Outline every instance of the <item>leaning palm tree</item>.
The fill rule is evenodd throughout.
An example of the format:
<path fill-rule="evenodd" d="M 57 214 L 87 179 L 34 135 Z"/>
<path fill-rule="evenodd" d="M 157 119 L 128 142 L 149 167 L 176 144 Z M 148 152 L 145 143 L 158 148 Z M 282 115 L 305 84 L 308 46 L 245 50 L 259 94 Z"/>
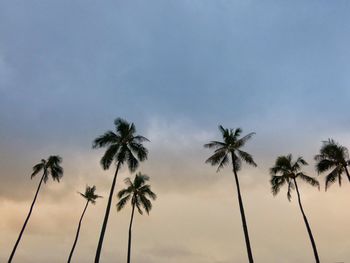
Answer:
<path fill-rule="evenodd" d="M 71 251 L 69 255 L 68 262 L 69 263 L 71 262 L 71 259 L 78 239 L 82 221 L 85 213 L 87 209 L 89 203 L 94 204 L 96 203 L 96 199 L 102 197 L 96 194 L 95 193 L 96 188 L 95 186 L 89 187 L 91 186 L 86 186 L 85 193 L 78 192 L 82 197 L 86 199 L 86 204 L 83 210 L 83 212 L 80 218 L 76 235 Z"/>
<path fill-rule="evenodd" d="M 299 206 L 307 229 L 312 246 L 316 262 L 319 263 L 319 258 L 316 246 L 311 229 L 303 208 L 301 201 L 300 194 L 296 179 L 298 178 L 315 187 L 319 187 L 319 182 L 315 178 L 308 176 L 301 171 L 301 167 L 304 165 L 307 165 L 307 163 L 302 157 L 298 157 L 296 161 L 292 162 L 292 155 L 290 154 L 286 156 L 280 156 L 276 159 L 275 166 L 270 169 L 270 173 L 272 177 L 270 181 L 272 188 L 272 192 L 274 196 L 277 195 L 281 187 L 286 184 L 288 188 L 287 193 L 287 197 L 290 202 L 291 198 L 291 193 L 293 189 L 296 189 L 298 200 Z"/>
<path fill-rule="evenodd" d="M 43 172 L 36 192 L 32 203 L 28 214 L 26 218 L 23 226 L 21 230 L 18 238 L 13 249 L 8 261 L 9 263 L 13 261 L 12 260 L 16 251 L 18 245 L 21 239 L 23 233 L 25 229 L 32 212 L 35 203 L 40 189 L 43 181 L 45 184 L 51 174 L 52 179 L 55 181 L 59 182 L 63 175 L 63 169 L 60 165 L 62 161 L 62 158 L 58 156 L 49 156 L 48 160 L 43 159 L 37 164 L 33 167 L 33 171 L 31 175 L 31 179 L 36 176 L 39 172 Z"/>
<path fill-rule="evenodd" d="M 323 141 L 323 145 L 321 146 L 320 153 L 314 157 L 317 162 L 316 169 L 319 174 L 325 172 L 330 171 L 326 177 L 325 184 L 326 191 L 330 184 L 334 183 L 338 178 L 339 186 L 341 186 L 342 174 L 346 173 L 345 174 L 350 182 L 350 176 L 349 172 L 347 168 L 350 164 L 348 149 L 345 147 L 337 143 L 332 139 L 328 139 L 327 141 Z"/>
<path fill-rule="evenodd" d="M 242 160 L 248 164 L 256 167 L 257 166 L 250 154 L 240 149 L 246 144 L 246 142 L 256 133 L 250 133 L 244 137 L 240 138 L 242 131 L 240 128 L 234 129 L 227 129 L 220 125 L 219 124 L 219 129 L 222 134 L 223 138 L 223 142 L 219 141 L 213 141 L 203 146 L 210 149 L 215 149 L 214 153 L 211 157 L 206 160 L 206 162 L 212 165 L 217 166 L 217 172 L 222 168 L 230 163 L 230 158 L 233 167 L 233 171 L 235 179 L 240 210 L 244 234 L 246 243 L 248 258 L 250 263 L 254 262 L 249 239 L 248 229 L 245 216 L 242 198 L 240 188 L 237 172 L 241 169 Z"/>
<path fill-rule="evenodd" d="M 149 179 L 149 177 L 140 173 L 137 173 L 133 181 L 129 178 L 124 179 L 127 186 L 126 188 L 119 191 L 118 196 L 120 200 L 117 204 L 117 212 L 124 208 L 130 199 L 132 208 L 129 228 L 128 247 L 127 259 L 127 263 L 130 263 L 131 257 L 131 240 L 132 228 L 135 206 L 141 215 L 143 214 L 142 207 L 148 215 L 152 207 L 152 204 L 148 197 L 155 201 L 157 195 L 151 191 L 150 185 L 146 184 Z"/>
<path fill-rule="evenodd" d="M 135 135 L 136 131 L 135 125 L 119 118 L 114 121 L 115 127 L 115 132 L 109 131 L 94 140 L 93 144 L 93 148 L 97 148 L 108 147 L 100 162 L 104 170 L 108 170 L 113 162 L 116 164 L 116 171 L 112 183 L 109 196 L 99 240 L 95 258 L 95 263 L 99 262 L 106 228 L 110 211 L 114 189 L 116 184 L 117 176 L 119 169 L 125 162 L 131 172 L 135 171 L 138 167 L 139 161 L 143 161 L 147 159 L 148 151 L 143 145 L 142 143 L 149 140 L 141 135 Z"/>

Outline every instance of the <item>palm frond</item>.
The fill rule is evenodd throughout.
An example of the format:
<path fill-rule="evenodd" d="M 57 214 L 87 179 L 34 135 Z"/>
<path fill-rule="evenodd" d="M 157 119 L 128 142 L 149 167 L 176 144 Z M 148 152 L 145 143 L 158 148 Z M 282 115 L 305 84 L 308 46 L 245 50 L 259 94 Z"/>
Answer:
<path fill-rule="evenodd" d="M 341 177 L 341 170 L 340 172 L 337 166 L 336 168 L 331 171 L 326 177 L 325 182 L 325 190 L 327 190 L 331 184 L 332 184 L 336 181 L 337 177 Z M 341 185 L 341 179 L 339 179 L 339 185 Z"/>
<path fill-rule="evenodd" d="M 291 180 L 288 182 L 288 186 L 287 197 L 290 202 L 291 200 L 291 196 L 292 198 L 291 194 L 292 190 L 294 190 L 295 187 L 293 182 Z"/>
<path fill-rule="evenodd" d="M 126 195 L 125 197 L 121 198 L 117 204 L 117 211 L 119 211 L 124 208 L 127 203 L 130 199 L 131 198 L 131 194 Z"/>
<path fill-rule="evenodd" d="M 297 174 L 297 178 L 298 177 L 312 186 L 320 188 L 320 184 L 319 184 L 318 180 L 312 177 L 308 176 L 305 174 L 301 172 Z"/>
<path fill-rule="evenodd" d="M 109 168 L 110 166 L 115 158 L 115 157 L 118 153 L 120 147 L 119 144 L 114 144 L 110 145 L 104 154 L 100 161 L 100 163 L 104 170 L 110 169 Z"/>
<path fill-rule="evenodd" d="M 257 165 L 254 161 L 252 156 L 248 153 L 241 150 L 237 150 L 239 157 L 243 160 L 248 164 L 253 166 L 256 167 Z"/>
<path fill-rule="evenodd" d="M 100 148 L 108 146 L 116 143 L 120 140 L 120 136 L 119 136 L 112 131 L 107 131 L 102 135 L 96 138 L 93 142 L 93 148 Z"/>
<path fill-rule="evenodd" d="M 33 167 L 33 171 L 31 175 L 31 179 L 35 176 L 41 171 L 44 169 L 45 165 L 45 160 L 42 160 L 41 162 L 37 164 Z"/>
<path fill-rule="evenodd" d="M 240 139 L 239 138 L 236 142 L 236 147 L 239 148 L 243 147 L 249 139 L 250 140 L 253 136 L 253 135 L 257 134 L 253 132 L 251 133 L 250 133 L 246 135 Z"/>

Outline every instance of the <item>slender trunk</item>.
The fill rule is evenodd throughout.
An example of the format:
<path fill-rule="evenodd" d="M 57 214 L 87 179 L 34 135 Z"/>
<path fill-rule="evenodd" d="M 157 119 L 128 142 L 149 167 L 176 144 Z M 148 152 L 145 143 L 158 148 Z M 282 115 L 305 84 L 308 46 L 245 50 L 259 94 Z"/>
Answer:
<path fill-rule="evenodd" d="M 44 178 L 44 174 L 43 174 L 39 183 L 34 199 L 32 203 L 28 214 L 23 226 L 21 230 L 18 238 L 13 249 L 8 261 L 8 263 L 11 263 L 15 253 L 18 245 L 21 239 L 23 233 L 26 227 L 28 221 L 30 217 L 35 203 L 41 186 Z"/>
<path fill-rule="evenodd" d="M 68 259 L 68 263 L 72 262 L 71 261 L 71 260 L 75 247 L 76 246 L 79 235 L 80 230 L 82 221 L 83 218 L 89 203 L 89 199 L 86 203 L 86 204 L 80 219 L 79 222 L 77 231 L 75 239 Z"/>
<path fill-rule="evenodd" d="M 131 219 L 130 220 L 129 231 L 128 246 L 127 263 L 130 263 L 131 259 L 131 243 L 132 227 L 134 214 L 135 204 L 133 204 L 132 207 Z"/>
<path fill-rule="evenodd" d="M 113 195 L 114 190 L 116 182 L 118 171 L 120 167 L 121 163 L 119 162 L 118 162 L 115 174 L 113 180 L 111 188 L 107 206 L 103 223 L 99 239 L 97 250 L 96 249 L 95 263 L 99 263 L 100 257 L 101 252 L 104 238 L 106 228 L 109 216 L 110 209 Z"/>
<path fill-rule="evenodd" d="M 350 175 L 348 170 L 346 166 L 345 165 L 345 170 L 347 177 L 350 183 Z"/>
<path fill-rule="evenodd" d="M 235 162 L 234 156 L 232 154 L 233 171 L 234 173 L 237 190 L 238 199 L 239 203 L 240 210 L 242 222 L 245 238 L 249 263 L 253 263 L 254 262 L 249 239 L 248 229 L 245 216 L 242 198 L 241 195 L 239 182 L 236 169 L 234 164 Z"/>
<path fill-rule="evenodd" d="M 299 190 L 295 178 L 293 178 L 298 198 L 298 201 L 301 212 L 302 213 L 305 224 L 310 238 L 313 250 L 315 258 L 315 262 L 318 263 L 320 262 L 316 246 L 311 229 L 306 216 L 303 209 L 301 202 L 301 200 Z"/>

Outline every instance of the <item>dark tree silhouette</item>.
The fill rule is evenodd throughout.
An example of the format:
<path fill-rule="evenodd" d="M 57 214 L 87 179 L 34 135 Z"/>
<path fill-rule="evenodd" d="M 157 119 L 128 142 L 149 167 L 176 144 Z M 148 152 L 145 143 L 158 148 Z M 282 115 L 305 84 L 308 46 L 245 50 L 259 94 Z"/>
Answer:
<path fill-rule="evenodd" d="M 128 244 L 127 263 L 131 263 L 131 242 L 132 228 L 135 206 L 139 212 L 142 216 L 143 212 L 142 209 L 144 209 L 148 215 L 152 207 L 152 202 L 147 198 L 156 199 L 156 194 L 151 191 L 150 185 L 146 184 L 149 180 L 149 176 L 138 173 L 132 182 L 130 178 L 125 178 L 125 182 L 127 186 L 126 188 L 119 191 L 118 196 L 120 200 L 117 204 L 117 210 L 119 211 L 123 209 L 129 200 L 131 201 L 132 209 L 130 222 L 129 229 Z"/>
<path fill-rule="evenodd" d="M 95 193 L 96 187 L 94 186 L 91 187 L 87 186 L 86 185 L 85 194 L 78 192 L 82 197 L 86 199 L 86 203 L 81 216 L 79 222 L 78 226 L 77 231 L 73 245 L 69 255 L 68 262 L 69 263 L 70 263 L 78 240 L 80 230 L 82 221 L 85 213 L 87 209 L 89 203 L 94 204 L 96 203 L 96 199 L 102 197 L 96 194 Z"/>
<path fill-rule="evenodd" d="M 217 141 L 213 141 L 203 146 L 210 149 L 215 149 L 214 153 L 211 157 L 206 160 L 206 162 L 214 166 L 218 166 L 217 172 L 222 168 L 230 163 L 230 158 L 233 167 L 233 171 L 237 189 L 237 192 L 240 210 L 243 228 L 246 244 L 249 262 L 252 263 L 254 262 L 250 243 L 247 224 L 245 216 L 242 198 L 240 188 L 237 172 L 239 171 L 241 167 L 242 161 L 248 164 L 256 167 L 257 166 L 250 154 L 246 152 L 241 150 L 241 149 L 246 143 L 255 133 L 250 133 L 244 137 L 240 138 L 242 131 L 240 128 L 234 130 L 230 129 L 223 128 L 223 126 L 219 125 L 219 129 L 222 134 L 223 138 L 223 142 Z"/>
<path fill-rule="evenodd" d="M 120 167 L 126 162 L 131 173 L 136 170 L 140 161 L 147 160 L 148 150 L 141 144 L 149 139 L 139 135 L 135 135 L 136 131 L 135 125 L 132 123 L 130 124 L 124 120 L 119 118 L 114 121 L 116 132 L 108 131 L 104 134 L 94 140 L 93 144 L 93 148 L 98 148 L 107 147 L 107 149 L 101 160 L 101 165 L 106 171 L 114 161 L 116 164 L 116 169 L 111 188 L 104 218 L 95 258 L 95 263 L 99 262 L 106 228 L 110 211 L 114 189 L 116 184 L 117 176 Z"/>
<path fill-rule="evenodd" d="M 23 233 L 25 229 L 32 212 L 35 203 L 40 189 L 43 181 L 45 184 L 51 174 L 52 179 L 55 181 L 59 182 L 63 175 L 63 169 L 60 165 L 62 161 L 62 158 L 58 156 L 49 156 L 48 160 L 43 159 L 37 164 L 33 167 L 33 171 L 31 175 L 31 179 L 36 176 L 39 172 L 43 172 L 36 192 L 33 200 L 28 214 L 26 218 L 23 226 L 21 230 L 18 238 L 15 244 L 11 254 L 8 261 L 9 263 L 13 261 L 12 260 L 16 251 L 18 245 L 21 239 Z"/>
<path fill-rule="evenodd" d="M 296 189 L 298 200 L 299 206 L 307 229 L 313 250 L 316 262 L 319 263 L 320 262 L 316 246 L 313 235 L 302 205 L 301 200 L 300 194 L 296 179 L 298 178 L 311 185 L 319 188 L 319 182 L 315 179 L 306 175 L 301 171 L 301 167 L 308 164 L 302 157 L 297 158 L 295 162 L 292 161 L 292 155 L 290 154 L 286 156 L 280 156 L 276 159 L 275 166 L 270 169 L 270 173 L 272 177 L 270 181 L 272 188 L 272 192 L 274 196 L 277 195 L 281 187 L 286 184 L 288 188 L 287 193 L 287 197 L 290 202 L 291 198 L 291 193 L 293 189 Z"/>
<path fill-rule="evenodd" d="M 330 171 L 326 177 L 325 184 L 326 191 L 328 187 L 338 179 L 339 185 L 341 187 L 342 174 L 346 173 L 345 174 L 350 182 L 350 177 L 349 172 L 347 168 L 350 164 L 348 149 L 346 147 L 342 146 L 337 143 L 332 139 L 328 139 L 327 141 L 323 141 L 323 145 L 321 146 L 320 153 L 315 156 L 316 164 L 316 170 L 319 174 Z"/>

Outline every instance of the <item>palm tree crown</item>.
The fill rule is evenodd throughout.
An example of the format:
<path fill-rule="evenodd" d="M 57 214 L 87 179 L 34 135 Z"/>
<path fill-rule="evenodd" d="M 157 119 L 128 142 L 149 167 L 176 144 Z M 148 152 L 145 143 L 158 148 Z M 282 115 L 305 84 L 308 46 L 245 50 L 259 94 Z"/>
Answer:
<path fill-rule="evenodd" d="M 350 176 L 347 167 L 350 163 L 348 149 L 345 147 L 337 143 L 332 139 L 328 139 L 327 141 L 323 141 L 323 145 L 321 146 L 320 153 L 314 157 L 317 162 L 316 166 L 316 170 L 318 173 L 322 173 L 330 171 L 326 177 L 325 183 L 326 191 L 329 185 L 333 183 L 338 179 L 339 185 L 341 187 L 341 175 L 345 172 L 350 182 Z"/>
<path fill-rule="evenodd" d="M 241 166 L 242 160 L 247 163 L 253 166 L 257 166 L 250 154 L 246 152 L 241 150 L 241 149 L 245 144 L 255 133 L 250 133 L 245 136 L 240 138 L 242 131 L 243 130 L 239 128 L 235 129 L 227 129 L 222 127 L 224 126 L 219 125 L 219 129 L 222 134 L 223 138 L 223 142 L 217 141 L 213 141 L 203 146 L 210 149 L 215 149 L 214 153 L 211 157 L 206 160 L 206 163 L 210 163 L 211 165 L 218 166 L 217 171 L 218 171 L 225 166 L 230 163 L 230 153 L 232 160 L 235 171 L 239 171 Z"/>
<path fill-rule="evenodd" d="M 57 181 L 58 182 L 59 182 L 63 175 L 63 169 L 61 166 L 62 159 L 59 155 L 55 155 L 53 156 L 49 156 L 48 160 L 43 159 L 37 164 L 33 167 L 33 172 L 31 175 L 31 179 L 36 176 L 39 172 L 43 171 L 43 181 L 46 183 L 50 175 L 51 175 L 52 179 Z"/>
<path fill-rule="evenodd" d="M 139 161 L 143 161 L 147 159 L 148 150 L 142 145 L 142 143 L 149 140 L 144 137 L 139 135 L 135 135 L 136 129 L 134 123 L 129 124 L 128 122 L 118 117 L 114 122 L 116 128 L 116 132 L 108 131 L 104 134 L 94 140 L 93 144 L 93 148 L 107 147 L 107 149 L 101 160 L 101 164 L 105 170 L 109 168 L 113 160 L 118 163 L 122 164 L 127 161 L 128 166 L 131 171 L 135 171 L 138 167 Z"/>
<path fill-rule="evenodd" d="M 298 157 L 294 163 L 292 160 L 292 155 L 290 154 L 286 156 L 280 156 L 276 159 L 275 166 L 270 169 L 270 173 L 272 177 L 270 181 L 271 182 L 272 190 L 273 195 L 277 195 L 283 185 L 287 184 L 288 189 L 287 192 L 287 197 L 290 202 L 291 199 L 291 193 L 293 189 L 295 189 L 294 179 L 299 178 L 313 186 L 319 187 L 319 182 L 312 177 L 308 176 L 301 171 L 302 166 L 307 165 L 307 163 L 302 157 Z"/>
<path fill-rule="evenodd" d="M 135 177 L 133 181 L 129 178 L 127 178 L 124 180 L 127 186 L 126 188 L 119 191 L 118 195 L 119 201 L 117 204 L 117 210 L 119 211 L 124 208 L 128 201 L 131 199 L 131 204 L 137 208 L 140 214 L 144 214 L 143 213 L 142 209 L 144 209 L 148 215 L 152 207 L 152 203 L 149 199 L 155 200 L 157 196 L 154 192 L 152 192 L 150 184 L 146 184 L 149 180 L 149 176 L 139 173 Z"/>
<path fill-rule="evenodd" d="M 102 198 L 102 196 L 100 196 L 96 194 L 95 195 L 96 187 L 95 185 L 91 187 L 90 186 L 86 186 L 85 192 L 84 194 L 80 192 L 77 192 L 89 202 L 93 204 L 97 203 L 96 202 L 97 197 L 98 198 Z"/>

